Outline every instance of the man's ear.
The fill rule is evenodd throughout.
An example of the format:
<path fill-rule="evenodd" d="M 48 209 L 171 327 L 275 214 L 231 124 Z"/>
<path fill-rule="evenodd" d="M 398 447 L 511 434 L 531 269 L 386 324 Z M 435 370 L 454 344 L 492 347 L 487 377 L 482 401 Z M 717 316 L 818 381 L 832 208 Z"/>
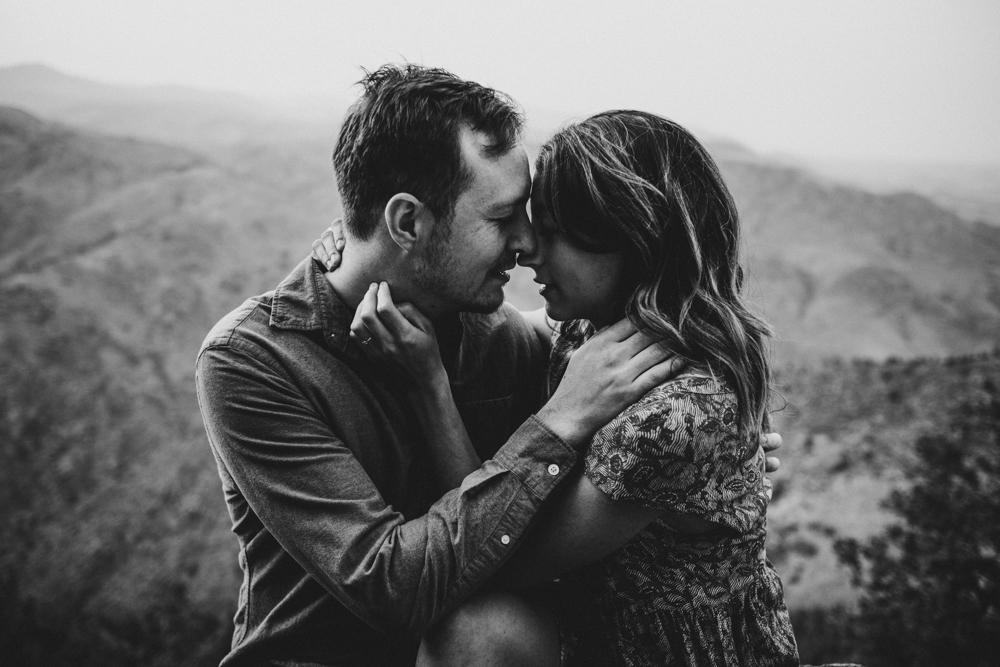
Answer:
<path fill-rule="evenodd" d="M 384 219 L 391 237 L 396 244 L 406 252 L 410 252 L 421 237 L 427 235 L 433 222 L 433 216 L 427 207 L 419 199 L 407 193 L 398 193 L 387 201 L 384 213 Z"/>

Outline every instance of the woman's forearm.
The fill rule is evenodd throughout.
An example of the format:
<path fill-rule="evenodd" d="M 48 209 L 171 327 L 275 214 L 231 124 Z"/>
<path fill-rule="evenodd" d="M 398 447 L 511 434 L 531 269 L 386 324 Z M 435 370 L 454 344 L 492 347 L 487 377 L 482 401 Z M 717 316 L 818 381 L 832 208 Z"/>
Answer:
<path fill-rule="evenodd" d="M 492 581 L 507 588 L 519 588 L 550 580 L 565 572 L 599 560 L 622 546 L 661 514 L 661 510 L 632 503 L 612 500 L 594 486 L 581 470 L 575 470 L 545 504 L 527 538 Z"/>
<path fill-rule="evenodd" d="M 446 376 L 422 387 L 413 393 L 413 401 L 421 428 L 425 436 L 433 468 L 442 486 L 442 492 L 458 487 L 466 476 L 480 467 L 482 463 L 475 451 L 454 401 Z"/>

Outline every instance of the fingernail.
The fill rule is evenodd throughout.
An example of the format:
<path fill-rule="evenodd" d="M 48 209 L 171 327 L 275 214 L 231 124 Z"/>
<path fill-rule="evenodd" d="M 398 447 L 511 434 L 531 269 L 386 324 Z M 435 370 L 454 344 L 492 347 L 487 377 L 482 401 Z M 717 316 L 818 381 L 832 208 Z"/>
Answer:
<path fill-rule="evenodd" d="M 335 242 L 335 246 L 338 251 L 342 251 L 346 243 L 344 239 L 337 239 Z"/>

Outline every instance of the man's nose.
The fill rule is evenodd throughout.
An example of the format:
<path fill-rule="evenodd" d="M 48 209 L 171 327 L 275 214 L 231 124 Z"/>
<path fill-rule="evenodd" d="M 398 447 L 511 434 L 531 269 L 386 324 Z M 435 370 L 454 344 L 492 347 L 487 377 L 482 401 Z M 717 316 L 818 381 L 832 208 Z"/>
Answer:
<path fill-rule="evenodd" d="M 519 215 L 508 241 L 508 249 L 516 254 L 520 257 L 526 255 L 531 255 L 535 253 L 537 245 L 535 234 L 526 211 Z"/>

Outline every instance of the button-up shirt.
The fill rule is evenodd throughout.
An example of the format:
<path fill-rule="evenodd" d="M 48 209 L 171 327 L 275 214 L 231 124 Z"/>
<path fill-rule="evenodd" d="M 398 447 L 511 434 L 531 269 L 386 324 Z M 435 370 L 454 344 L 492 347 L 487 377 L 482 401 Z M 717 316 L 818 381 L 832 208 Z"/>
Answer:
<path fill-rule="evenodd" d="M 412 665 L 419 634 L 492 576 L 520 541 L 540 505 L 573 466 L 578 455 L 531 414 L 540 405 L 545 359 L 535 334 L 510 305 L 488 315 L 461 314 L 461 342 L 442 356 L 458 359 L 449 373 L 453 394 L 476 449 L 486 463 L 453 490 L 437 498 L 426 441 L 405 392 L 391 372 L 368 361 L 348 336 L 353 313 L 337 296 L 320 270 L 307 259 L 274 291 L 249 300 L 218 323 L 205 340 L 196 365 L 199 400 L 240 551 L 239 560 L 243 573 L 232 649 L 222 665 Z"/>

